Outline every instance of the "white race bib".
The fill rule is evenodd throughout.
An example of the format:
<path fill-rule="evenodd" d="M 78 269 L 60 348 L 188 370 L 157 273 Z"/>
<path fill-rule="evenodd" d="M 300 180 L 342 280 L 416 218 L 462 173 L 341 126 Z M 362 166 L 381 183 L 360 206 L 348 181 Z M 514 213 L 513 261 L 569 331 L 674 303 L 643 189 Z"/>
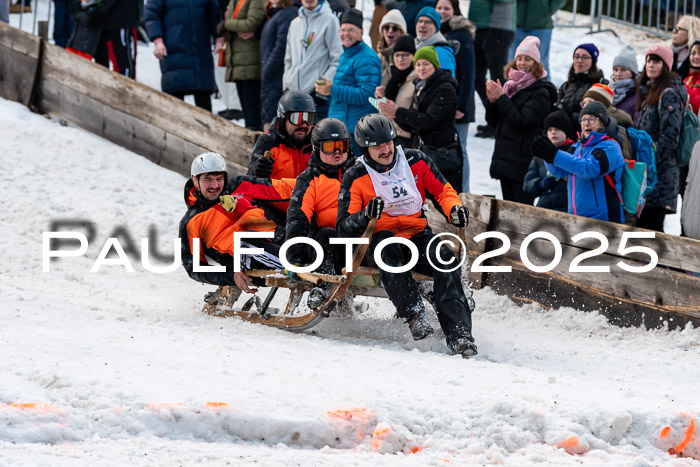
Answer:
<path fill-rule="evenodd" d="M 416 185 L 414 177 L 402 148 L 398 146 L 395 154 L 396 162 L 393 168 L 386 172 L 381 173 L 376 171 L 365 162 L 365 156 L 358 158 L 365 166 L 372 181 L 375 192 L 377 196 L 381 196 L 384 200 L 385 204 L 384 212 L 392 216 L 409 216 L 415 214 L 420 211 L 423 203 L 422 196 Z"/>

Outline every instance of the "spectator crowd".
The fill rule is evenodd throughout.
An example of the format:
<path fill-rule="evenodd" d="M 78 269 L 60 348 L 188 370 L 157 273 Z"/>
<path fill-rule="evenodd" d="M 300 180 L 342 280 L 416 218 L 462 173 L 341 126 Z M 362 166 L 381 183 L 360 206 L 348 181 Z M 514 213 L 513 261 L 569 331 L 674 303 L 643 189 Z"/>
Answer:
<path fill-rule="evenodd" d="M 567 79 L 558 89 L 550 82 L 548 57 L 552 33 L 552 16 L 565 1 L 472 0 L 465 16 L 457 0 L 403 0 L 397 3 L 377 0 L 371 23 L 354 6 L 354 0 L 146 0 L 93 0 L 56 0 L 55 43 L 127 76 L 135 77 L 137 27 L 143 25 L 162 68 L 161 90 L 180 99 L 193 94 L 196 105 L 211 111 L 211 94 L 238 95 L 241 111 L 228 107 L 221 116 L 243 119 L 247 128 L 268 133 L 261 140 L 273 150 L 279 140 L 290 143 L 273 168 L 259 148 L 253 151 L 250 166 L 272 173 L 309 165 L 308 137 L 314 123 L 328 117 L 344 122 L 349 131 L 352 154 L 361 154 L 354 130 L 359 119 L 378 111 L 396 126 L 396 144 L 406 149 L 418 149 L 432 160 L 457 192 L 470 192 L 470 168 L 467 145 L 468 126 L 475 121 L 475 95 L 485 106 L 485 124 L 477 126 L 476 136 L 495 139 L 489 175 L 500 182 L 503 199 L 615 222 L 631 222 L 640 227 L 663 232 L 665 215 L 677 212 L 677 195 L 685 195 L 691 165 L 677 157 L 686 106 L 696 115 L 700 109 L 700 18 L 685 15 L 676 20 L 670 45 L 659 43 L 649 48 L 641 65 L 632 46 L 627 46 L 614 57 L 612 71 L 598 68 L 600 50 L 592 43 L 582 43 L 573 50 Z M 637 134 L 641 131 L 653 140 L 656 183 L 638 212 L 628 212 L 622 200 L 622 177 L 626 160 L 635 159 Z M 284 93 L 297 90 L 308 97 L 292 120 L 281 111 Z M 362 39 L 369 35 L 371 46 Z"/>

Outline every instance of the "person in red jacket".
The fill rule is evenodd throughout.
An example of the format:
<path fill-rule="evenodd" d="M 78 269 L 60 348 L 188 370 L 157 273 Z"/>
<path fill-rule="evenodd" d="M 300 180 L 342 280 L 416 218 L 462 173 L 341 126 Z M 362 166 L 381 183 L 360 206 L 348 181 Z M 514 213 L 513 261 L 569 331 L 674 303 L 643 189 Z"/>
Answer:
<path fill-rule="evenodd" d="M 297 179 L 287 212 L 286 231 L 286 240 L 302 237 L 312 238 L 323 247 L 324 259 L 317 272 L 329 274 L 341 274 L 343 263 L 343 245 L 330 245 L 329 238 L 337 237 L 336 222 L 340 185 L 343 174 L 354 164 L 350 144 L 350 135 L 346 126 L 342 121 L 334 118 L 327 118 L 320 121 L 314 128 L 311 137 L 313 148 L 309 166 Z M 297 244 L 290 247 L 288 256 L 292 264 L 305 265 L 312 263 L 315 259 L 315 253 L 309 245 Z M 307 304 L 311 309 L 317 308 L 325 300 L 331 284 L 326 284 L 311 290 Z M 292 271 L 286 272 L 293 280 L 297 277 Z"/>
<path fill-rule="evenodd" d="M 272 240 L 247 238 L 241 240 L 242 247 L 263 247 L 264 253 L 241 256 L 241 272 L 234 272 L 234 233 L 248 231 L 275 232 L 279 243 L 283 238 L 283 227 L 276 223 L 274 209 L 265 203 L 289 199 L 295 183 L 293 179 L 276 180 L 260 179 L 248 176 L 237 176 L 229 181 L 224 157 L 216 153 L 208 152 L 199 155 L 192 161 L 191 176 L 185 186 L 185 199 L 188 209 L 180 223 L 181 257 L 183 265 L 191 278 L 200 282 L 223 286 L 235 285 L 241 290 L 251 293 L 256 291 L 249 286 L 254 282 L 243 271 L 251 269 L 278 269 L 282 267 L 278 258 L 279 246 Z M 206 255 L 226 268 L 224 272 L 212 271 L 195 271 L 194 266 L 196 260 L 202 267 L 207 265 Z M 196 239 L 199 243 L 199 258 L 194 258 Z"/>
<path fill-rule="evenodd" d="M 683 81 L 688 91 L 689 97 L 689 101 L 694 113 L 700 113 L 700 40 L 697 40 L 692 44 L 689 57 L 690 69 L 690 75 Z"/>
<path fill-rule="evenodd" d="M 382 114 L 371 114 L 360 119 L 355 129 L 355 139 L 363 154 L 357 163 L 347 171 L 342 180 L 338 201 L 337 231 L 341 237 L 358 237 L 366 228 L 371 218 L 377 219 L 367 255 L 372 259 L 380 241 L 394 237 L 404 237 L 418 248 L 418 261 L 412 270 L 434 277 L 434 307 L 451 351 L 466 358 L 478 354 L 471 332 L 471 310 L 462 286 L 459 268 L 449 271 L 438 269 L 432 265 L 457 263 L 453 253 L 443 245 L 438 252 L 428 248 L 434 237 L 422 209 L 427 192 L 453 226 L 464 227 L 468 222 L 468 212 L 461 203 L 456 192 L 447 182 L 433 161 L 420 151 L 411 149 L 405 151 L 394 143 L 396 131 L 390 119 Z M 380 267 L 380 277 L 388 296 L 396 308 L 398 316 L 405 319 L 415 340 L 423 339 L 434 332 L 425 315 L 425 309 L 418 286 L 410 271 L 395 273 Z M 381 258 L 386 266 L 397 267 L 407 264 L 411 257 L 406 248 L 397 243 L 389 243 L 382 251 Z"/>

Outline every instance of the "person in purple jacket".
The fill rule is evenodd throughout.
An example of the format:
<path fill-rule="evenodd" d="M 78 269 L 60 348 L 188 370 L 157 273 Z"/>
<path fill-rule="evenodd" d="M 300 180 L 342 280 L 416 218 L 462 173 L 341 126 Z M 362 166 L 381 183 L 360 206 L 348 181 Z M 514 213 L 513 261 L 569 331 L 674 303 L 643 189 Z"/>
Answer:
<path fill-rule="evenodd" d="M 612 105 L 619 110 L 625 111 L 631 116 L 634 123 L 636 123 L 639 112 L 637 108 L 637 96 L 639 92 L 638 75 L 639 68 L 637 62 L 635 50 L 632 46 L 627 45 L 613 61 L 613 73 L 611 82 L 609 86 L 614 92 Z"/>

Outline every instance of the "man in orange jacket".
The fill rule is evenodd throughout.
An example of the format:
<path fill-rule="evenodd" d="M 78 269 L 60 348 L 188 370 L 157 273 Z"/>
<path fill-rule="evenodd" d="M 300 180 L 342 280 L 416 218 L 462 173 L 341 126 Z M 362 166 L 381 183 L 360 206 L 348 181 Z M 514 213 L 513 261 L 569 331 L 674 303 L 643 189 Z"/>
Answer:
<path fill-rule="evenodd" d="M 284 237 L 284 229 L 274 220 L 277 214 L 267 202 L 288 201 L 295 184 L 295 179 L 273 180 L 256 178 L 248 176 L 238 176 L 228 181 L 226 162 L 220 154 L 208 152 L 197 156 L 192 162 L 191 177 L 186 183 L 184 196 L 188 209 L 180 224 L 181 254 L 183 265 L 191 278 L 201 282 L 223 286 L 235 284 L 241 290 L 251 293 L 256 291 L 249 286 L 255 281 L 242 272 L 249 269 L 278 269 L 282 267 L 278 257 L 279 247 L 276 242 L 266 239 L 243 238 L 240 246 L 263 248 L 263 253 L 241 256 L 241 272 L 234 272 L 234 233 L 251 231 L 276 233 L 276 241 L 281 242 Z M 206 255 L 227 269 L 223 272 L 194 270 L 195 259 L 201 265 L 207 265 Z M 199 257 L 194 259 L 195 240 L 199 242 Z"/>
<path fill-rule="evenodd" d="M 341 183 L 336 229 L 341 237 L 360 236 L 372 218 L 377 219 L 368 254 L 372 258 L 379 242 L 394 237 L 404 237 L 418 248 L 418 260 L 413 270 L 433 277 L 434 307 L 451 351 L 466 358 L 478 354 L 471 332 L 471 310 L 462 286 L 459 267 L 452 271 L 443 271 L 431 265 L 451 264 L 454 254 L 443 245 L 439 251 L 427 250 L 434 236 L 422 211 L 427 191 L 453 225 L 462 227 L 468 224 L 468 213 L 460 201 L 455 190 L 449 185 L 433 161 L 418 150 L 409 149 L 404 152 L 400 146 L 394 147 L 396 132 L 391 121 L 385 115 L 371 114 L 360 119 L 355 129 L 355 139 L 363 153 L 358 163 L 348 170 Z M 400 318 L 406 319 L 414 339 L 421 340 L 434 332 L 425 315 L 425 309 L 418 286 L 410 271 L 396 273 L 380 268 L 381 281 Z M 381 258 L 388 267 L 405 266 L 411 258 L 408 249 L 397 243 L 390 243 L 382 249 Z"/>
<path fill-rule="evenodd" d="M 311 137 L 313 148 L 309 166 L 297 179 L 287 213 L 286 230 L 286 240 L 302 237 L 311 237 L 323 247 L 324 259 L 317 272 L 331 274 L 341 274 L 343 252 L 342 245 L 330 245 L 329 239 L 338 236 L 335 228 L 338 205 L 338 195 L 343 174 L 355 163 L 350 146 L 350 135 L 346 126 L 342 121 L 332 118 L 322 119 L 314 128 Z M 313 262 L 315 255 L 312 248 L 298 244 L 290 247 L 288 256 L 292 264 L 305 265 Z M 330 285 L 312 288 L 306 305 L 313 309 L 321 305 L 327 296 Z M 295 274 L 290 271 L 288 275 L 295 280 Z"/>

